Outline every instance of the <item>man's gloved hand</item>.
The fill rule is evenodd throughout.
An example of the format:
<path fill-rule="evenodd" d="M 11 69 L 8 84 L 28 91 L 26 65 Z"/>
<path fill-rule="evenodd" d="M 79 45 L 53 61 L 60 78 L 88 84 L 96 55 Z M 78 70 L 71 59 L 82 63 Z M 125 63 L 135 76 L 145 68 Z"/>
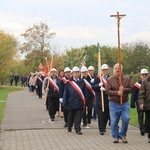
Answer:
<path fill-rule="evenodd" d="M 131 108 L 135 108 L 135 103 L 131 103 L 130 106 Z"/>
<path fill-rule="evenodd" d="M 103 86 L 103 83 L 101 81 L 99 84 L 99 87 Z"/>
<path fill-rule="evenodd" d="M 100 90 L 103 91 L 105 91 L 105 88 L 101 86 Z"/>
<path fill-rule="evenodd" d="M 59 102 L 62 103 L 63 102 L 63 98 L 59 98 Z"/>
<path fill-rule="evenodd" d="M 91 79 L 90 83 L 94 83 L 94 79 Z"/>

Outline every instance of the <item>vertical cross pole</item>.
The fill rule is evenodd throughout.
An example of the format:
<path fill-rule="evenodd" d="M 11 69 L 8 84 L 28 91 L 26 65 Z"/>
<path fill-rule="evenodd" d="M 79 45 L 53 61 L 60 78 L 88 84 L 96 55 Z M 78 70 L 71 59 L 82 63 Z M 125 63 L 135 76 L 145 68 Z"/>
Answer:
<path fill-rule="evenodd" d="M 125 16 L 127 15 L 123 14 L 119 14 L 119 12 L 117 12 L 117 15 L 110 15 L 110 17 L 113 17 L 117 18 L 117 27 L 118 41 L 118 57 L 119 71 L 119 78 L 120 86 L 122 86 L 122 70 L 121 66 L 122 62 L 121 56 L 120 43 L 120 19 Z M 120 96 L 120 104 L 122 104 L 122 96 Z"/>

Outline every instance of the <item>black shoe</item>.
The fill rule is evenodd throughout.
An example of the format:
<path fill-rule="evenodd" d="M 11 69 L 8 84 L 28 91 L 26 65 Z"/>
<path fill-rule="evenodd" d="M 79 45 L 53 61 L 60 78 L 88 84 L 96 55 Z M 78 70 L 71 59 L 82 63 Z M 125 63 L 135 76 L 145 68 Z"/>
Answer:
<path fill-rule="evenodd" d="M 65 123 L 64 127 L 68 127 L 68 123 Z"/>
<path fill-rule="evenodd" d="M 104 132 L 106 132 L 106 129 L 104 129 Z"/>
<path fill-rule="evenodd" d="M 87 126 L 87 124 L 83 124 L 83 127 Z"/>
<path fill-rule="evenodd" d="M 76 134 L 81 135 L 82 135 L 82 132 L 81 131 L 77 131 Z"/>
<path fill-rule="evenodd" d="M 51 121 L 54 121 L 54 118 L 51 118 Z"/>
<path fill-rule="evenodd" d="M 88 119 L 88 124 L 91 124 L 91 119 Z"/>
<path fill-rule="evenodd" d="M 100 132 L 100 135 L 104 135 L 104 132 Z"/>
<path fill-rule="evenodd" d="M 146 132 L 142 131 L 139 133 L 143 136 L 146 134 L 144 133 Z"/>
<path fill-rule="evenodd" d="M 68 132 L 71 132 L 73 130 L 70 128 L 68 128 Z"/>

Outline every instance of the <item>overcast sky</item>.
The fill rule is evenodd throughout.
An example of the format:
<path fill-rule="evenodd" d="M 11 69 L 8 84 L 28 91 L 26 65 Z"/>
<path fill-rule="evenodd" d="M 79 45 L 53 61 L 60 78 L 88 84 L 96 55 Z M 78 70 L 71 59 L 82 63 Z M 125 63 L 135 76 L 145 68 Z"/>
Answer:
<path fill-rule="evenodd" d="M 0 29 L 12 34 L 21 42 L 20 34 L 25 32 L 25 30 L 37 23 L 44 22 L 48 25 L 51 30 L 56 33 L 55 37 L 52 41 L 54 46 L 56 45 L 62 50 L 73 47 L 74 48 L 81 47 L 87 45 L 95 44 L 98 42 L 102 45 L 117 46 L 117 19 L 109 16 L 112 15 L 116 15 L 118 10 L 120 14 L 126 14 L 126 17 L 123 17 L 120 22 L 121 24 L 120 32 L 121 36 L 121 43 L 130 42 L 135 42 L 141 40 L 145 42 L 149 42 L 150 38 L 150 0 L 1 0 L 0 7 Z"/>

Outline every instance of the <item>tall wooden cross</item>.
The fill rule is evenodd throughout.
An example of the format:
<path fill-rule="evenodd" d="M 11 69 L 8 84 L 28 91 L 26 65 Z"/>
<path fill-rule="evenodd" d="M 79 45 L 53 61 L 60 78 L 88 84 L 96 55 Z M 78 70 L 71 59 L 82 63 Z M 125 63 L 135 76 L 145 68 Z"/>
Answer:
<path fill-rule="evenodd" d="M 122 86 L 122 70 L 121 65 L 122 61 L 121 58 L 120 43 L 120 19 L 125 16 L 127 15 L 123 14 L 119 14 L 119 12 L 117 12 L 117 15 L 110 15 L 110 17 L 114 17 L 117 18 L 117 24 L 118 38 L 118 57 L 119 71 L 119 78 L 120 86 Z M 122 96 L 120 96 L 120 104 L 122 104 Z"/>

